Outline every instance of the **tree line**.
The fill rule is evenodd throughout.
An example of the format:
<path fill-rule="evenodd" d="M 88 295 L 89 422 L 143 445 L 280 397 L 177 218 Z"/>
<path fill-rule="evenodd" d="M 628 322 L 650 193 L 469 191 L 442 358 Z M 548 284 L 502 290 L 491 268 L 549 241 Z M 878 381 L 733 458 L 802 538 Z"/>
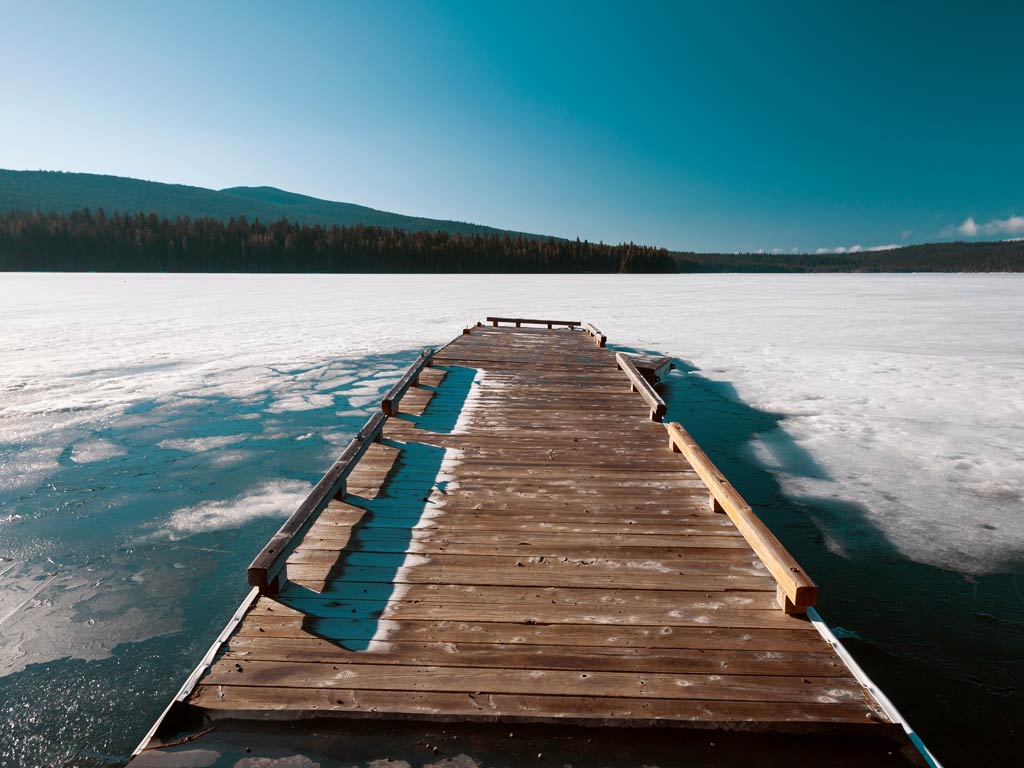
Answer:
<path fill-rule="evenodd" d="M 577 240 L 539 239 L 503 234 L 450 234 L 443 232 L 411 232 L 375 226 L 330 226 L 302 224 L 283 219 L 268 224 L 239 217 L 224 221 L 211 218 L 165 218 L 152 214 L 112 214 L 84 209 L 65 214 L 15 211 L 0 214 L 0 271 L 337 273 L 352 272 L 486 272 L 491 273 L 624 272 L 676 272 L 677 261 L 667 250 L 634 244 L 610 245 Z"/>
<path fill-rule="evenodd" d="M 680 272 L 772 272 L 793 273 L 816 272 L 1024 272 L 1024 241 L 1011 241 L 989 242 L 948 242 L 920 244 L 880 251 L 862 251 L 851 253 L 793 254 L 745 253 L 734 254 L 674 252 Z"/>
<path fill-rule="evenodd" d="M 887 250 L 837 254 L 700 253 L 680 252 L 632 244 L 613 245 L 504 233 L 410 232 L 395 228 L 364 225 L 343 226 L 300 223 L 283 219 L 267 224 L 241 216 L 225 220 L 209 217 L 161 217 L 154 213 L 112 214 L 84 209 L 65 214 L 16 211 L 0 213 L 0 271 L 211 272 L 315 273 L 320 272 L 422 272 L 546 273 L 565 272 L 1024 272 L 1024 241 L 930 243 Z"/>

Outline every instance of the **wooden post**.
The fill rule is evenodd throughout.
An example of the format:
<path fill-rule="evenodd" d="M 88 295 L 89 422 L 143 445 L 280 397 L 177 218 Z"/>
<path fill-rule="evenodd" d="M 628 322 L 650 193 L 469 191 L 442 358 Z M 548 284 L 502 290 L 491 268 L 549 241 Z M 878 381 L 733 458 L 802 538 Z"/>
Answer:
<path fill-rule="evenodd" d="M 280 590 L 282 577 L 283 574 L 279 574 L 269 583 L 258 588 L 261 595 L 270 596 L 274 596 L 278 594 Z"/>
<path fill-rule="evenodd" d="M 783 589 L 781 585 L 777 584 L 776 593 L 776 599 L 780 607 L 786 614 L 793 615 L 805 615 L 808 608 L 795 605 L 790 599 Z"/>

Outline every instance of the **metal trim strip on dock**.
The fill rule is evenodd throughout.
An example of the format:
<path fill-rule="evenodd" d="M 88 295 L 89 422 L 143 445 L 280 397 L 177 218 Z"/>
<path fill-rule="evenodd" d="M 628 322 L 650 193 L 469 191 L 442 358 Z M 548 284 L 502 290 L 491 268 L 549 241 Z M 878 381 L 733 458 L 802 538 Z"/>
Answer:
<path fill-rule="evenodd" d="M 898 723 L 903 729 L 915 748 L 930 768 L 942 768 L 941 764 L 934 756 L 899 710 L 861 667 L 817 611 L 812 607 L 807 610 L 808 617 L 824 639 L 828 642 L 872 698 L 893 722 Z"/>

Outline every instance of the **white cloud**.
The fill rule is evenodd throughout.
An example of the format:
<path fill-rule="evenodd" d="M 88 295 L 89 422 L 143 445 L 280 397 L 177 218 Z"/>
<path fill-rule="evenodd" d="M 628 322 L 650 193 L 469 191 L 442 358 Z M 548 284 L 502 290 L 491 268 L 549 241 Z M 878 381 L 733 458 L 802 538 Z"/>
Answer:
<path fill-rule="evenodd" d="M 972 216 L 968 217 L 960 226 L 956 228 L 956 231 L 961 234 L 970 237 L 975 237 L 978 233 L 978 227 Z"/>
<path fill-rule="evenodd" d="M 864 252 L 882 251 L 902 247 L 897 244 L 889 244 L 874 246 L 866 248 L 860 244 L 856 244 L 851 246 L 842 246 L 830 248 L 818 248 L 813 252 L 818 255 L 831 254 L 854 254 Z"/>
<path fill-rule="evenodd" d="M 1005 234 L 1010 235 L 1015 235 L 1024 233 L 1024 216 L 1012 215 L 1006 219 L 1001 220 L 997 219 L 988 222 L 981 227 L 982 232 L 987 235 Z"/>
<path fill-rule="evenodd" d="M 949 237 L 955 234 L 967 237 L 976 237 L 980 235 L 992 236 L 1003 235 L 1015 235 L 1024 234 L 1024 216 L 1011 215 L 1005 219 L 993 219 L 979 225 L 973 217 L 968 217 L 961 225 L 954 227 L 947 227 L 938 234 L 943 237 Z"/>
<path fill-rule="evenodd" d="M 901 238 L 905 240 L 909 238 L 912 234 L 912 230 L 908 229 L 901 231 Z"/>

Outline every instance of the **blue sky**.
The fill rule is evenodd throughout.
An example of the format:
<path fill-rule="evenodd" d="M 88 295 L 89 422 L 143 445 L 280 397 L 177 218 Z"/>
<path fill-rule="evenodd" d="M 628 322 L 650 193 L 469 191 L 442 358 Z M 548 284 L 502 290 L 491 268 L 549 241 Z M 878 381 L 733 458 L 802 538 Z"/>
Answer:
<path fill-rule="evenodd" d="M 1024 236 L 1024 67 L 1020 55 L 1024 7 L 998 3 L 558 3 L 550 2 L 42 3 L 0 0 L 0 95 L 0 167 L 98 172 L 203 186 L 264 185 L 401 212 L 607 242 L 629 241 L 699 250 L 862 248 L 943 239 L 995 239 Z"/>

